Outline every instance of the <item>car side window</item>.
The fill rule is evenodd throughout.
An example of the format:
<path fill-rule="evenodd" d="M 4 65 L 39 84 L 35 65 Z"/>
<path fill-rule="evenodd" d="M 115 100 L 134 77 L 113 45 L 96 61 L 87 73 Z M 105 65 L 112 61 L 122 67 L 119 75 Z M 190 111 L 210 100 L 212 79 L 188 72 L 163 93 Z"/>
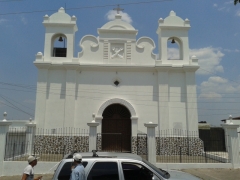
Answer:
<path fill-rule="evenodd" d="M 87 178 L 87 180 L 119 180 L 118 166 L 116 162 L 96 162 L 93 166 Z"/>
<path fill-rule="evenodd" d="M 58 176 L 58 180 L 69 180 L 71 175 L 73 162 L 66 162 L 63 166 Z M 86 161 L 82 162 L 82 164 L 85 168 L 87 166 L 88 162 L 84 162 Z"/>
<path fill-rule="evenodd" d="M 122 166 L 124 177 L 125 180 L 152 180 L 154 176 L 154 174 L 148 169 L 142 165 L 141 164 L 133 163 L 122 163 Z"/>

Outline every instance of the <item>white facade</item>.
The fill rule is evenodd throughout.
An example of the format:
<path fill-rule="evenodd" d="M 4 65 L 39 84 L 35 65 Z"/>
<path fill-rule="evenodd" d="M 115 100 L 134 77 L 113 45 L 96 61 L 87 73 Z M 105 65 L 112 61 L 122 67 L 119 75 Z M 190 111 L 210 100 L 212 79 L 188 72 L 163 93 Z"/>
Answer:
<path fill-rule="evenodd" d="M 154 41 L 150 38 L 146 37 L 142 37 L 137 40 L 136 36 L 138 32 L 133 26 L 121 20 L 121 15 L 116 13 L 115 20 L 109 22 L 98 29 L 99 36 L 86 35 L 81 39 L 79 44 L 83 51 L 78 53 L 78 57 L 74 57 L 74 37 L 77 30 L 76 17 L 67 15 L 62 7 L 58 12 L 49 17 L 45 15 L 43 23 L 46 29 L 44 53 L 37 53 L 34 63 L 38 70 L 37 94 L 36 103 L 35 122 L 39 128 L 53 128 L 71 127 L 88 128 L 87 123 L 92 121 L 92 115 L 100 125 L 97 132 L 101 132 L 101 128 L 102 114 L 105 108 L 112 104 L 122 104 L 130 111 L 132 124 L 132 135 L 136 135 L 138 131 L 146 132 L 145 123 L 150 121 L 158 125 L 159 130 L 171 129 L 198 130 L 198 119 L 195 76 L 195 71 L 199 68 L 198 63 L 198 59 L 194 56 L 189 58 L 188 31 L 190 27 L 189 19 L 183 20 L 177 16 L 172 10 L 166 19 L 159 19 L 159 26 L 157 30 L 159 47 L 159 57 L 153 53 L 155 46 Z M 53 51 L 54 43 L 60 37 L 66 38 L 66 57 L 54 57 Z M 179 46 L 179 60 L 168 60 L 168 52 L 167 41 L 174 39 Z M 120 84 L 116 86 L 114 81 L 118 81 Z"/>

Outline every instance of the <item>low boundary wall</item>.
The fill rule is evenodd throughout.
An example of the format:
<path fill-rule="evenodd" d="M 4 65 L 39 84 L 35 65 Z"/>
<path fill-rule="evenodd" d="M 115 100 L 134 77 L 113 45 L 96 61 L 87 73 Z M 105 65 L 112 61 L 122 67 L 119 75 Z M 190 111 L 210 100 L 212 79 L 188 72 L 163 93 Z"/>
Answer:
<path fill-rule="evenodd" d="M 29 164 L 25 161 L 4 161 L 3 164 L 3 172 L 2 176 L 7 176 L 22 175 L 24 168 Z M 38 162 L 36 166 L 35 168 L 34 166 L 34 174 L 53 174 L 55 169 L 56 169 L 59 163 L 60 162 Z"/>
<path fill-rule="evenodd" d="M 176 170 L 185 169 L 196 169 L 213 168 L 233 168 L 233 165 L 230 163 L 156 163 L 156 166 L 159 168 L 167 170 L 170 169 L 178 169 Z"/>

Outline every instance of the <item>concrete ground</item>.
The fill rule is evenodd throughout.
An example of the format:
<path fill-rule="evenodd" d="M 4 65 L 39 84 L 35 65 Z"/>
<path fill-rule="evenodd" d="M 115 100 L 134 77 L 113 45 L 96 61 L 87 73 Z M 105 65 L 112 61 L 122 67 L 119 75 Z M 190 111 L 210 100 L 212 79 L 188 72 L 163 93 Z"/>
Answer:
<path fill-rule="evenodd" d="M 200 179 L 207 180 L 240 180 L 240 169 L 185 169 L 181 171 L 183 171 L 196 176 L 200 178 Z"/>
<path fill-rule="evenodd" d="M 185 169 L 181 171 L 183 171 L 189 173 L 198 177 L 203 180 L 240 180 L 240 169 L 203 169 Z M 0 176 L 0 180 L 14 180 L 21 179 L 21 176 L 9 176 L 7 177 L 5 176 L 1 177 Z M 53 176 L 52 174 L 48 174 L 43 176 L 43 180 L 51 180 Z M 35 175 L 36 178 L 39 175 Z"/>
<path fill-rule="evenodd" d="M 22 175 L 21 177 L 21 175 L 17 176 L 6 176 L 0 177 L 0 180 L 21 180 Z M 42 180 L 52 180 L 53 174 L 47 174 L 43 175 L 43 176 Z M 35 175 L 35 178 L 39 176 L 42 176 L 40 175 Z"/>

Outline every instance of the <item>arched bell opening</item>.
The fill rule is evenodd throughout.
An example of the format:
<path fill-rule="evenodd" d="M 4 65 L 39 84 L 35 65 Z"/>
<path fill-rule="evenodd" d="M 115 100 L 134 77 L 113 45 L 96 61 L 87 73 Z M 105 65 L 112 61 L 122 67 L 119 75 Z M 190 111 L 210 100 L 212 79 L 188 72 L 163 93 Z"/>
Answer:
<path fill-rule="evenodd" d="M 131 152 L 131 131 L 132 127 L 131 122 L 131 115 L 129 110 L 124 106 L 120 104 L 112 104 L 107 107 L 103 112 L 102 117 L 103 115 L 102 124 L 102 150 L 105 151 L 126 152 Z"/>
<path fill-rule="evenodd" d="M 67 37 L 63 34 L 55 34 L 52 38 L 52 57 L 67 57 Z"/>
<path fill-rule="evenodd" d="M 182 53 L 183 51 L 182 42 L 179 38 L 175 37 L 170 37 L 167 42 L 167 51 L 168 57 L 167 55 L 168 60 L 182 60 L 183 58 L 183 53 Z"/>

